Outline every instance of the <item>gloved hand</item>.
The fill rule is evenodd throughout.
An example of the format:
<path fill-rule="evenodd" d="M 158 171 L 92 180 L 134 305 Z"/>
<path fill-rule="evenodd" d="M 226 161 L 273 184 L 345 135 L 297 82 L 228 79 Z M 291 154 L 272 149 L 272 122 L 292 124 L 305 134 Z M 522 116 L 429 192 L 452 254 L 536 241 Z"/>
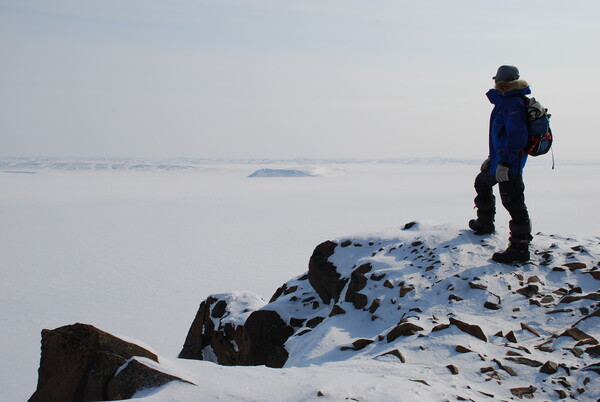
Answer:
<path fill-rule="evenodd" d="M 509 176 L 508 174 L 509 170 L 509 166 L 507 166 L 503 164 L 499 164 L 496 170 L 496 175 L 495 175 L 497 182 L 505 182 L 509 180 Z"/>
<path fill-rule="evenodd" d="M 488 170 L 490 166 L 490 158 L 488 157 L 482 164 L 480 170 L 481 172 Z"/>

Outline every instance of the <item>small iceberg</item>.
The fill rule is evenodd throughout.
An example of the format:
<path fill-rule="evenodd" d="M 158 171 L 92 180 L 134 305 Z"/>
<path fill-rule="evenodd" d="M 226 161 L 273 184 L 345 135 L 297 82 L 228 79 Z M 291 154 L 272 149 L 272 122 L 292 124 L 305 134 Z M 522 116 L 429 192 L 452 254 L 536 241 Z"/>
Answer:
<path fill-rule="evenodd" d="M 287 169 L 259 169 L 247 177 L 250 177 L 299 177 L 313 177 L 313 175 L 304 171 Z"/>

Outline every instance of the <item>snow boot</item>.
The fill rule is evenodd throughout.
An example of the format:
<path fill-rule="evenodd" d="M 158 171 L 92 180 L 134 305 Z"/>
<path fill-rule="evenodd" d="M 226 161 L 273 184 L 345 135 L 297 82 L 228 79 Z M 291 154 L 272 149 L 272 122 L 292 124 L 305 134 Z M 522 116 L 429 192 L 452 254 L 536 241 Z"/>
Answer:
<path fill-rule="evenodd" d="M 505 251 L 501 252 L 497 252 L 493 254 L 492 259 L 493 261 L 505 264 L 511 264 L 515 262 L 525 262 L 530 259 L 529 246 L 529 241 L 519 241 L 514 243 L 510 243 L 508 247 Z"/>
<path fill-rule="evenodd" d="M 476 235 L 482 235 L 494 233 L 495 229 L 494 222 L 492 221 L 485 221 L 478 219 L 473 219 L 469 221 L 469 228 L 474 231 Z"/>

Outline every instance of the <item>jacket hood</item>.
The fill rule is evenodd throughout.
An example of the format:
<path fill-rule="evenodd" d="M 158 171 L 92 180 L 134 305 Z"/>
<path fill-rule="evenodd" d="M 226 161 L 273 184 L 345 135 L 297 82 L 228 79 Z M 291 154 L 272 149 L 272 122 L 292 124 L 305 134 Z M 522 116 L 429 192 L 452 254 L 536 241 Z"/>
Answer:
<path fill-rule="evenodd" d="M 495 83 L 495 89 L 499 91 L 503 94 L 505 94 L 512 91 L 526 89 L 530 87 L 527 81 L 521 80 L 517 80 L 513 81 L 500 81 Z"/>
<path fill-rule="evenodd" d="M 514 80 L 516 81 L 504 82 L 497 82 L 495 88 L 490 89 L 486 94 L 486 95 L 491 103 L 496 104 L 502 101 L 506 96 L 517 95 L 517 94 L 526 95 L 531 94 L 531 90 L 527 82 L 523 80 Z"/>

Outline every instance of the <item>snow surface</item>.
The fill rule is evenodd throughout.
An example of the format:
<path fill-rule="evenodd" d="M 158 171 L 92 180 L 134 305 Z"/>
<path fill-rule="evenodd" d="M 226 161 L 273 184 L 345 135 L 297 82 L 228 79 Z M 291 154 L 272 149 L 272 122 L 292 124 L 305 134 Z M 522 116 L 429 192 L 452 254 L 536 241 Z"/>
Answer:
<path fill-rule="evenodd" d="M 183 161 L 11 159 L 0 159 L 0 323 L 3 331 L 0 400 L 26 400 L 36 388 L 41 330 L 85 321 L 107 332 L 142 340 L 161 356 L 161 364 L 202 387 L 171 383 L 156 393 L 148 391 L 147 400 L 235 399 L 240 400 L 314 400 L 317 389 L 334 399 L 389 400 L 424 398 L 436 400 L 453 397 L 445 387 L 429 387 L 406 381 L 407 377 L 434 375 L 425 368 L 402 368 L 394 361 L 368 359 L 336 362 L 316 358 L 314 366 L 273 369 L 262 367 L 222 367 L 209 362 L 183 361 L 176 359 L 200 302 L 213 293 L 253 292 L 267 301 L 280 285 L 306 271 L 309 256 L 320 241 L 345 237 L 366 238 L 372 235 L 394 237 L 399 227 L 412 220 L 462 227 L 474 216 L 472 183 L 480 161 L 413 160 L 381 161 Z M 594 184 L 600 172 L 599 164 L 560 164 L 552 171 L 547 158 L 531 161 L 525 175 L 527 201 L 536 233 L 559 234 L 561 239 L 598 239 L 600 188 Z M 295 163 L 299 170 L 317 172 L 319 176 L 300 181 L 284 177 L 255 181 L 246 177 L 260 168 L 290 169 Z M 499 207 L 497 244 L 500 248 L 508 235 L 507 214 Z M 346 333 L 331 334 L 338 341 L 351 340 Z M 468 264 L 471 255 L 467 253 L 459 263 Z"/>

